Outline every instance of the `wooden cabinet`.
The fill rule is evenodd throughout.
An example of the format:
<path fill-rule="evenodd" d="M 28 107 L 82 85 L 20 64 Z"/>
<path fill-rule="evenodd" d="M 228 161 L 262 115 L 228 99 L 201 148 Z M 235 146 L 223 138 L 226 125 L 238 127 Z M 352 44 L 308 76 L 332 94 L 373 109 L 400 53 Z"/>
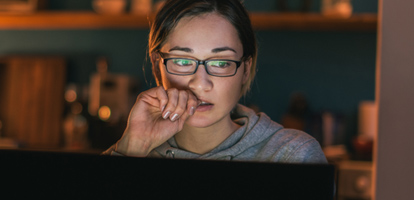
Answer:
<path fill-rule="evenodd" d="M 58 148 L 61 144 L 61 132 L 64 104 L 64 93 L 66 78 L 66 68 L 64 59 L 59 57 L 49 57 L 43 56 L 39 57 L 29 56 L 0 57 L 0 119 L 3 125 L 2 132 L 2 136 L 16 140 L 28 148 Z"/>

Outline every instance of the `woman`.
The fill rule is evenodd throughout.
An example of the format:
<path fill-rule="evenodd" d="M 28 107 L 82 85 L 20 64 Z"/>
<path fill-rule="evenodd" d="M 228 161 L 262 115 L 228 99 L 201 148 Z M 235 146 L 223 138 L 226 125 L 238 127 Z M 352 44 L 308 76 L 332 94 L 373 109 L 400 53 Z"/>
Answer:
<path fill-rule="evenodd" d="M 103 154 L 145 157 L 165 157 L 228 160 L 240 160 L 294 163 L 326 163 L 326 159 L 317 141 L 305 133 L 295 130 L 285 129 L 263 113 L 257 115 L 253 110 L 238 104 L 238 100 L 247 92 L 255 75 L 257 52 L 255 38 L 247 11 L 238 0 L 168 0 L 158 13 L 152 26 L 149 38 L 149 55 L 151 59 L 153 73 L 158 86 L 141 93 L 131 111 L 126 129 L 121 139 Z"/>

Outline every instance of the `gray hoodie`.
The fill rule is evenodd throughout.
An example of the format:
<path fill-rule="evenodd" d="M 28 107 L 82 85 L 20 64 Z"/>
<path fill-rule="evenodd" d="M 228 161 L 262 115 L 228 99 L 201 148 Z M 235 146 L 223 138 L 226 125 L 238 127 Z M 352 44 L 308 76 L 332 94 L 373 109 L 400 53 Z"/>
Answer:
<path fill-rule="evenodd" d="M 202 155 L 179 149 L 175 140 L 173 137 L 149 153 L 148 157 L 162 157 L 173 158 L 196 159 L 211 159 L 217 160 L 252 161 L 276 162 L 287 163 L 327 163 L 325 156 L 318 142 L 312 137 L 304 132 L 292 129 L 285 129 L 279 124 L 271 120 L 266 114 L 262 113 L 257 114 L 251 109 L 239 104 L 236 107 L 232 115 L 233 120 L 242 127 L 237 130 L 219 145 L 211 151 Z M 117 155 L 110 148 L 104 154 Z"/>

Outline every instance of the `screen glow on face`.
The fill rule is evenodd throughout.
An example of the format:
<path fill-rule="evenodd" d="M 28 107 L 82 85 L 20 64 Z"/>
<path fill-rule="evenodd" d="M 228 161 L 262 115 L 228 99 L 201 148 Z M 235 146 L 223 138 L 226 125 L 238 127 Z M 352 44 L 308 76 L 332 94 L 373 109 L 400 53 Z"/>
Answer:
<path fill-rule="evenodd" d="M 174 65 L 179 66 L 190 66 L 195 65 L 195 62 L 188 59 L 174 59 L 172 60 L 174 64 Z"/>
<path fill-rule="evenodd" d="M 193 59 L 183 58 L 167 58 L 165 63 L 167 67 L 168 72 L 179 75 L 190 75 L 195 73 L 199 65 L 205 65 L 207 71 L 210 75 L 219 76 L 230 76 L 235 74 L 238 67 L 237 61 L 227 60 L 217 60 L 215 59 L 203 61 L 198 61 Z"/>
<path fill-rule="evenodd" d="M 214 60 L 214 61 L 207 62 L 209 63 L 207 64 L 211 67 L 224 68 L 230 67 L 231 65 L 231 63 L 227 61 Z"/>

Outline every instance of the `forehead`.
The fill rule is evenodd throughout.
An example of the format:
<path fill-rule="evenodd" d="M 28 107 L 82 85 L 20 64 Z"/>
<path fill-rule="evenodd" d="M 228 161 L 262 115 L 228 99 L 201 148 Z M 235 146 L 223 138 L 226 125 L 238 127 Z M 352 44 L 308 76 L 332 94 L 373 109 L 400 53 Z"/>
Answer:
<path fill-rule="evenodd" d="M 194 54 L 195 53 L 211 52 L 211 50 L 219 47 L 229 47 L 235 49 L 238 54 L 242 55 L 242 45 L 236 29 L 227 19 L 220 15 L 215 13 L 209 13 L 202 15 L 182 18 L 174 29 L 172 30 L 162 48 L 163 51 L 167 51 L 176 46 L 184 47 L 192 49 Z"/>

